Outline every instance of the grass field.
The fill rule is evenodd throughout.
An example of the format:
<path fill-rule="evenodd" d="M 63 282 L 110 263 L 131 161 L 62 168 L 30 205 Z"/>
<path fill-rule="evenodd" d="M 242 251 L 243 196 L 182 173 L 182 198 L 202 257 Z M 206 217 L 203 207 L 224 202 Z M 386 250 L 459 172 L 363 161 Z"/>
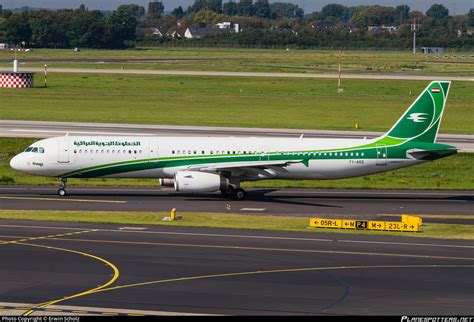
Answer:
<path fill-rule="evenodd" d="M 7 89 L 0 90 L 0 119 L 88 122 L 104 122 L 150 124 L 199 125 L 240 127 L 322 129 L 353 130 L 355 123 L 359 123 L 362 130 L 387 131 L 425 87 L 429 82 L 412 81 L 351 80 L 343 82 L 344 94 L 337 94 L 337 80 L 268 78 L 137 75 L 61 74 L 49 74 L 48 79 L 49 88 L 41 88 L 41 75 L 37 76 L 36 88 L 27 90 Z M 474 97 L 474 87 L 472 82 L 453 82 L 441 129 L 441 133 L 457 133 L 474 134 L 474 114 L 471 107 Z"/>
<path fill-rule="evenodd" d="M 263 188 L 332 188 L 365 189 L 433 189 L 460 190 L 474 190 L 474 154 L 459 154 L 454 156 L 412 167 L 375 175 L 350 179 L 334 180 L 304 180 L 300 181 L 290 180 L 261 181 L 244 184 L 244 187 Z M 58 179 L 32 176 L 20 173 L 10 168 L 9 161 L 15 154 L 23 150 L 36 139 L 8 138 L 0 138 L 0 184 L 39 185 L 58 185 Z M 159 186 L 158 179 L 69 179 L 68 184 L 73 185 L 98 186 L 106 185 L 139 186 Z"/>
<path fill-rule="evenodd" d="M 225 48 L 158 48 L 140 48 L 128 50 L 100 50 L 84 49 L 80 52 L 75 52 L 71 49 L 36 49 L 32 52 L 26 53 L 17 53 L 20 61 L 26 59 L 43 59 L 54 60 L 47 63 L 51 67 L 119 68 L 134 69 L 166 69 L 189 70 L 240 71 L 291 72 L 333 72 L 338 68 L 339 54 L 343 70 L 352 71 L 375 72 L 413 72 L 419 74 L 432 74 L 432 73 L 463 76 L 474 75 L 474 54 L 470 52 L 463 53 L 449 52 L 441 56 L 418 54 L 414 55 L 409 51 L 343 51 L 340 55 L 338 50 L 307 50 L 259 49 Z M 110 59 L 137 60 L 141 59 L 156 60 L 147 62 L 85 63 L 82 59 L 94 59 L 106 61 Z M 13 59 L 14 52 L 0 50 L 0 59 Z M 39 62 L 22 65 L 24 67 L 38 67 L 44 64 Z M 0 67 L 7 67 L 10 63 L 1 63 Z M 76 60 L 70 62 L 63 60 Z"/>
<path fill-rule="evenodd" d="M 102 223 L 133 224 L 140 225 L 160 225 L 184 227 L 201 227 L 262 230 L 311 232 L 318 233 L 331 233 L 354 234 L 354 230 L 324 229 L 308 228 L 310 219 L 302 217 L 264 216 L 228 214 L 190 213 L 177 213 L 184 218 L 180 221 L 170 222 L 162 221 L 162 218 L 170 214 L 157 212 L 102 212 L 80 211 L 18 210 L 0 210 L 0 219 L 12 219 L 69 222 Z M 384 235 L 416 237 L 469 239 L 474 239 L 474 225 L 446 224 L 423 224 L 421 232 L 413 233 L 366 231 L 357 231 L 357 234 L 372 235 Z"/>

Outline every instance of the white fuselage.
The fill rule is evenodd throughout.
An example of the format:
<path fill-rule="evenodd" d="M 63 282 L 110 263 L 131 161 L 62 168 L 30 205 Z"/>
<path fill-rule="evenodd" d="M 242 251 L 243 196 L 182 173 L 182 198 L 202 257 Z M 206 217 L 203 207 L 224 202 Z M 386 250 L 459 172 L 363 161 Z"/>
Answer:
<path fill-rule="evenodd" d="M 221 163 L 233 165 L 234 159 L 238 166 L 245 158 L 250 158 L 254 162 L 266 163 L 274 157 L 279 156 L 296 161 L 284 167 L 284 171 L 274 169 L 270 166 L 260 171 L 253 166 L 251 171 L 245 172 L 245 164 L 231 170 L 233 177 L 241 177 L 242 181 L 266 179 L 338 179 L 372 174 L 417 164 L 424 161 L 406 158 L 390 158 L 386 150 L 380 149 L 376 158 L 368 157 L 369 150 L 357 147 L 370 145 L 376 140 L 355 139 L 266 138 L 204 137 L 117 137 L 65 136 L 46 139 L 34 143 L 31 147 L 42 148 L 43 153 L 29 151 L 17 155 L 11 162 L 12 167 L 20 171 L 35 175 L 58 177 L 104 177 L 127 178 L 173 178 L 177 171 L 187 170 L 191 166 Z M 297 161 L 308 158 L 307 164 Z"/>

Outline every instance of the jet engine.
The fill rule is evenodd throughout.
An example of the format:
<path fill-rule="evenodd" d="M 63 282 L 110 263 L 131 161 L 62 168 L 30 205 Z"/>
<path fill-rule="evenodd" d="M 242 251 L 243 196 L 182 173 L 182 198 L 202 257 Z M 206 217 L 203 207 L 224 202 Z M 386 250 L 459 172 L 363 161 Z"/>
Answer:
<path fill-rule="evenodd" d="M 217 174 L 208 173 L 195 171 L 178 171 L 175 175 L 174 181 L 174 185 L 175 191 L 180 192 L 189 192 L 193 193 L 208 192 L 214 192 L 220 190 L 224 190 L 228 188 L 229 184 L 229 180 Z"/>
<path fill-rule="evenodd" d="M 174 187 L 174 179 L 161 178 L 159 179 L 160 185 L 160 186 L 165 187 Z"/>

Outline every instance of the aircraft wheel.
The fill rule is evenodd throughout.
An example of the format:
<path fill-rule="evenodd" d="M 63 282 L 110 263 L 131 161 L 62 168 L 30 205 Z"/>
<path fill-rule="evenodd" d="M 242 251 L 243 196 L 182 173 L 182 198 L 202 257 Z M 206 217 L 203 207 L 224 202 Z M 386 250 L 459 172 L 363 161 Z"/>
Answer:
<path fill-rule="evenodd" d="M 67 194 L 65 189 L 59 189 L 58 192 L 59 196 L 65 196 Z"/>
<path fill-rule="evenodd" d="M 235 189 L 233 193 L 233 197 L 238 200 L 244 200 L 246 196 L 246 194 L 245 190 L 244 190 L 240 188 L 236 189 Z"/>

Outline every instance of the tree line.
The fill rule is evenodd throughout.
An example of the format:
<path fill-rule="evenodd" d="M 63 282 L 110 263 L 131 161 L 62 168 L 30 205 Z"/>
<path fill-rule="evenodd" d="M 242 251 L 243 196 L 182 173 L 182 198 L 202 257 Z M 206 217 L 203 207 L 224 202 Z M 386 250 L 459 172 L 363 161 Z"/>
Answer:
<path fill-rule="evenodd" d="M 135 4 L 119 6 L 116 10 L 106 12 L 95 10 L 88 10 L 83 4 L 77 9 L 48 10 L 44 9 L 36 10 L 26 9 L 18 11 L 0 10 L 0 42 L 7 42 L 14 45 L 22 43 L 34 47 L 66 48 L 75 47 L 104 48 L 124 48 L 139 45 L 151 45 L 174 44 L 191 45 L 280 47 L 287 46 L 306 47 L 406 49 L 412 47 L 413 21 L 417 31 L 417 43 L 421 46 L 436 46 L 469 50 L 474 49 L 474 9 L 470 9 L 467 14 L 452 16 L 447 8 L 439 4 L 433 5 L 424 13 L 412 9 L 408 5 L 388 6 L 346 6 L 338 4 L 328 4 L 318 11 L 307 14 L 298 5 L 281 2 L 271 3 L 267 0 L 244 0 L 225 2 L 221 0 L 196 0 L 187 8 L 179 7 L 166 9 L 161 1 L 151 1 L 146 8 Z M 202 27 L 215 28 L 215 23 L 229 21 L 240 25 L 241 33 L 221 33 L 199 39 L 187 40 L 183 36 L 187 27 Z M 395 29 L 368 30 L 370 26 L 395 26 Z M 151 32 L 154 28 L 160 28 L 161 36 Z M 170 36 L 176 30 L 175 37 Z"/>

